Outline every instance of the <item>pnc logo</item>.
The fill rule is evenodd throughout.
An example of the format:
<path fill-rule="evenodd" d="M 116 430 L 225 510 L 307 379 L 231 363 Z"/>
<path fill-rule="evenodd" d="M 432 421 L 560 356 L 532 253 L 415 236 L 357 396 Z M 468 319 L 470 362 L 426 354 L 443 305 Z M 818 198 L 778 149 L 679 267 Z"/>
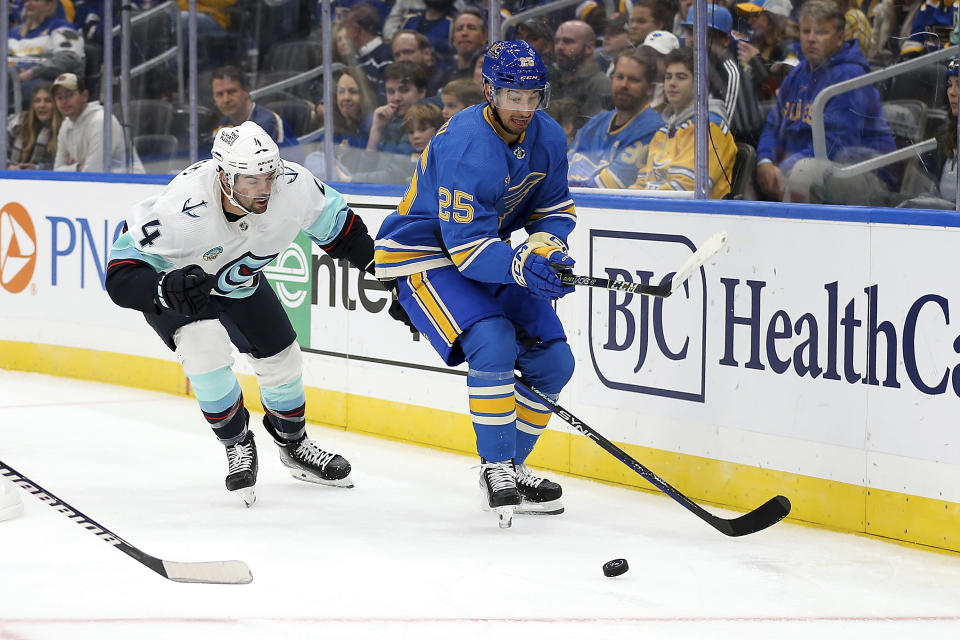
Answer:
<path fill-rule="evenodd" d="M 37 251 L 36 233 L 30 216 L 23 206 L 15 202 L 9 202 L 0 209 L 0 286 L 11 293 L 19 293 L 27 287 L 33 275 L 36 263 Z"/>

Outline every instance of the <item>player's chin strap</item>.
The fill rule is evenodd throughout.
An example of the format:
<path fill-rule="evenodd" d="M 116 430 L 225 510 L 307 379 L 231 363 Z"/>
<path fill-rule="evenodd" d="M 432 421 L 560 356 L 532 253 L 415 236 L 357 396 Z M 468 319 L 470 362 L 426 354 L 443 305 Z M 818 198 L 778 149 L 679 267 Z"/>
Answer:
<path fill-rule="evenodd" d="M 234 198 L 234 191 L 231 186 L 229 193 L 224 185 L 224 181 L 218 177 L 218 182 L 220 186 L 220 190 L 227 199 L 229 203 L 239 208 L 248 214 L 252 214 L 257 215 L 258 213 L 247 208 Z"/>

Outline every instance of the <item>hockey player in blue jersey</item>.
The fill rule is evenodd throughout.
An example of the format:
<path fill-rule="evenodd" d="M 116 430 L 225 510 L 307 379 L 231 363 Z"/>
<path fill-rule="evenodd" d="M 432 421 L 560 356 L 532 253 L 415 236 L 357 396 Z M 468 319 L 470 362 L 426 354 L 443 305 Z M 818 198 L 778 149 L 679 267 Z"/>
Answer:
<path fill-rule="evenodd" d="M 413 322 L 449 366 L 467 361 L 469 404 L 481 465 L 480 483 L 486 506 L 498 512 L 501 527 L 510 526 L 514 512 L 561 514 L 561 485 L 535 476 L 524 463 L 551 417 L 550 409 L 530 393 L 514 385 L 515 368 L 535 387 L 556 396 L 571 377 L 574 363 L 562 326 L 550 302 L 574 290 L 561 284 L 555 270 L 571 268 L 574 262 L 567 254 L 567 238 L 577 218 L 567 184 L 566 138 L 562 128 L 543 111 L 549 98 L 547 70 L 537 53 L 525 41 L 495 42 L 486 52 L 482 65 L 486 103 L 460 111 L 443 125 L 419 158 L 411 183 L 396 211 L 384 220 L 376 241 L 376 275 L 382 279 L 397 278 L 399 300 Z M 529 235 L 515 248 L 506 240 L 518 229 Z"/>
<path fill-rule="evenodd" d="M 350 463 L 340 455 L 325 451 L 306 435 L 301 353 L 293 327 L 276 295 L 259 273 L 302 232 L 333 258 L 345 258 L 355 266 L 373 272 L 373 241 L 361 219 L 350 209 L 341 195 L 298 164 L 281 161 L 277 144 L 258 124 L 248 121 L 236 127 L 225 127 L 217 131 L 211 157 L 180 172 L 160 193 L 137 204 L 126 220 L 126 229 L 112 247 L 105 288 L 116 305 L 142 311 L 147 322 L 174 352 L 190 381 L 203 414 L 226 449 L 228 462 L 227 489 L 240 495 L 249 507 L 255 499 L 254 488 L 258 468 L 257 453 L 240 385 L 232 371 L 232 345 L 248 356 L 256 375 L 265 412 L 263 424 L 278 446 L 281 460 L 295 479 L 350 488 Z M 390 315 L 402 320 L 395 309 Z"/>

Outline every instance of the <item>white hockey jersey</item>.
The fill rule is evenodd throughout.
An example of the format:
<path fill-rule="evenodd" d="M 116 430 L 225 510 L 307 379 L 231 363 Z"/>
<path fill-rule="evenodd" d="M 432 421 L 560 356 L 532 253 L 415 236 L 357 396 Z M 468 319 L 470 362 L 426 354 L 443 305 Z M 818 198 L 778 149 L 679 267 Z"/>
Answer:
<path fill-rule="evenodd" d="M 216 161 L 204 160 L 190 166 L 173 179 L 161 194 L 139 202 L 127 219 L 127 230 L 114 242 L 109 262 L 145 262 L 159 272 L 196 264 L 218 279 L 212 294 L 240 298 L 251 295 L 257 285 L 258 273 L 292 242 L 302 229 L 320 247 L 330 243 L 340 232 L 350 212 L 342 195 L 296 163 L 285 162 L 283 172 L 276 180 L 267 210 L 262 214 L 248 214 L 230 223 L 223 213 Z"/>

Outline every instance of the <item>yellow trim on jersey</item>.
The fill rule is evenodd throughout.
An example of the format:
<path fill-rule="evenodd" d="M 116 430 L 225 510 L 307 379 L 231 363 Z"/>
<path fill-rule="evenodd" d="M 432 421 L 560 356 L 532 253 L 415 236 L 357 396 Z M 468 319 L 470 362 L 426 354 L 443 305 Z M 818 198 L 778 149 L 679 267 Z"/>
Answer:
<path fill-rule="evenodd" d="M 419 172 L 415 170 L 412 177 L 411 182 L 403 197 L 398 205 L 397 212 L 400 215 L 406 215 L 408 214 L 417 195 L 418 185 L 418 178 Z M 424 151 L 424 158 L 426 154 L 426 150 Z"/>
<path fill-rule="evenodd" d="M 409 283 L 413 291 L 413 297 L 439 334 L 443 336 L 448 345 L 452 345 L 458 337 L 461 331 L 436 293 L 425 274 L 421 272 L 409 276 Z"/>

